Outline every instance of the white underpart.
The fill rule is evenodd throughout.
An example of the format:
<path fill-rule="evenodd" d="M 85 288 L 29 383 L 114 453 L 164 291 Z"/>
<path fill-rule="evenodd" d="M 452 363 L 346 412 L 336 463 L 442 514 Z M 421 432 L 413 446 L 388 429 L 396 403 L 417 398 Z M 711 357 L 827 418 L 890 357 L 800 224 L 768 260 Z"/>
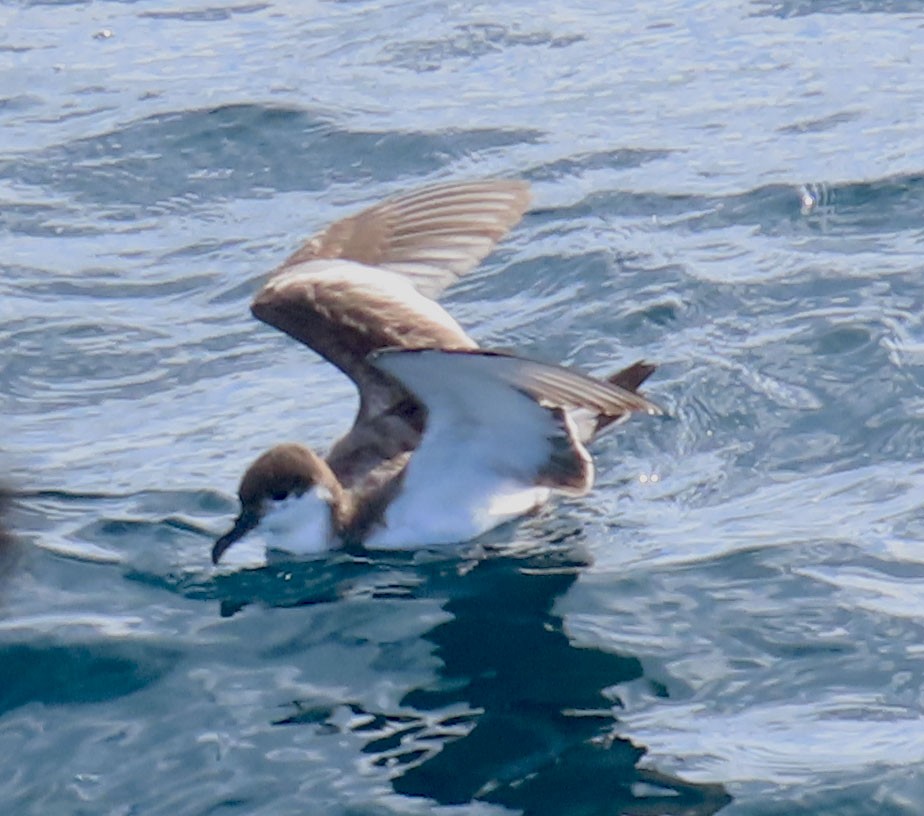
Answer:
<path fill-rule="evenodd" d="M 301 496 L 293 496 L 281 501 L 271 501 L 260 524 L 260 530 L 265 533 L 265 538 L 272 548 L 299 554 L 314 554 L 330 549 L 335 543 L 331 514 L 331 507 L 327 500 L 327 491 L 316 487 Z"/>
<path fill-rule="evenodd" d="M 400 305 L 403 310 L 417 314 L 421 319 L 441 325 L 456 333 L 473 348 L 477 345 L 468 338 L 461 326 L 435 301 L 421 294 L 407 278 L 400 274 L 383 268 L 367 266 L 356 262 L 338 259 L 326 259 L 305 262 L 298 264 L 274 278 L 267 284 L 267 288 L 283 288 L 300 279 L 305 278 L 319 285 L 328 285 L 333 288 L 347 286 L 356 290 L 356 298 L 360 298 L 366 293 L 370 300 L 388 299 Z"/>
<path fill-rule="evenodd" d="M 386 510 L 384 526 L 375 531 L 366 544 L 373 548 L 398 548 L 460 542 L 472 539 L 500 524 L 530 511 L 550 498 L 551 490 L 535 484 L 538 473 L 551 455 L 550 436 L 560 433 L 550 412 L 514 388 L 490 376 L 490 363 L 465 355 L 437 360 L 413 353 L 390 356 L 381 366 L 399 378 L 426 403 L 429 418 L 421 444 L 411 457 L 399 495 Z"/>

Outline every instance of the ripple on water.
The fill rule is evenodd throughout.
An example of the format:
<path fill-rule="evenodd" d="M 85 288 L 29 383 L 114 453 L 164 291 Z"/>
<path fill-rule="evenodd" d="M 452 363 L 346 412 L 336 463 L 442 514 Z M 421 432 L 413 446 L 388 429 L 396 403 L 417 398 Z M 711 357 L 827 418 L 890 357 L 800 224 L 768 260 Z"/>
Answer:
<path fill-rule="evenodd" d="M 342 127 L 326 116 L 292 108 L 241 104 L 198 110 L 186 110 L 145 118 L 108 132 L 19 156 L 14 160 L 0 161 L 0 181 L 64 195 L 86 204 L 112 208 L 114 201 L 129 215 L 168 202 L 191 202 L 197 207 L 210 200 L 236 196 L 244 183 L 248 190 L 269 193 L 321 191 L 355 179 L 354 162 L 363 162 L 370 181 L 386 181 L 402 175 L 420 175 L 443 168 L 448 155 L 473 153 L 538 139 L 538 131 L 475 129 L 450 133 L 364 132 Z M 386 167 L 363 159 L 376 152 L 391 157 Z"/>
<path fill-rule="evenodd" d="M 728 814 L 917 814 L 924 794 L 920 732 L 922 399 L 920 395 L 922 187 L 918 32 L 907 1 L 807 0 L 702 6 L 538 7 L 333 3 L 314 16 L 288 4 L 213 3 L 210 8 L 167 2 L 109 4 L 90 20 L 85 3 L 20 4 L 1 50 L 17 67 L 0 78 L 0 229 L 4 246 L 0 293 L 0 394 L 5 462 L 17 489 L 8 519 L 23 551 L 0 586 L 0 749 L 11 771 L 0 776 L 0 800 L 18 813 L 107 812 L 127 802 L 141 813 L 429 813 L 446 805 L 461 813 L 718 812 L 735 796 Z M 264 558 L 214 571 L 208 547 L 238 508 L 233 494 L 244 466 L 270 443 L 297 438 L 321 448 L 348 425 L 355 397 L 347 384 L 303 349 L 250 319 L 246 306 L 265 274 L 313 230 L 386 194 L 435 179 L 519 174 L 534 182 L 537 205 L 507 243 L 445 301 L 480 341 L 603 372 L 643 357 L 660 364 L 646 388 L 671 416 L 634 419 L 596 443 L 597 488 L 591 496 L 556 506 L 460 553 L 286 561 Z"/>

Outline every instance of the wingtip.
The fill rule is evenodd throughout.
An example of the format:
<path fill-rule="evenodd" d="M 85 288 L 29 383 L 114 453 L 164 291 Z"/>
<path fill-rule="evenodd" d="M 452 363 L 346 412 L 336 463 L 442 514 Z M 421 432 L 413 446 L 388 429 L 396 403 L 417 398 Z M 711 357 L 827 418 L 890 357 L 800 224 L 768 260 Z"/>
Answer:
<path fill-rule="evenodd" d="M 531 183 L 523 179 L 509 179 L 505 180 L 499 180 L 510 189 L 516 200 L 516 206 L 514 209 L 514 220 L 511 227 L 517 223 L 531 207 L 533 202 L 533 195 Z"/>
<path fill-rule="evenodd" d="M 652 400 L 646 395 L 636 391 L 633 394 L 642 401 L 642 405 L 640 409 L 636 409 L 650 416 L 663 416 L 666 412 L 660 405 Z"/>
<path fill-rule="evenodd" d="M 532 200 L 532 187 L 529 181 L 523 179 L 515 178 L 513 179 L 500 179 L 498 182 L 506 185 L 523 197 L 524 203 L 528 205 Z"/>

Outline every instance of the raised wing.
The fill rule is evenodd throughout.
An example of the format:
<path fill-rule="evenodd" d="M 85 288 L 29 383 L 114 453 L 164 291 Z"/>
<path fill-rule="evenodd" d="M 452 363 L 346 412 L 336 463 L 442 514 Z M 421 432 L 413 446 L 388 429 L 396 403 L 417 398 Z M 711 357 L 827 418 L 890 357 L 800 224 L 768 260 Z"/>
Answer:
<path fill-rule="evenodd" d="M 391 199 L 336 223 L 309 241 L 276 271 L 255 298 L 250 309 L 257 318 L 311 347 L 355 381 L 361 396 L 360 420 L 368 419 L 405 400 L 408 395 L 366 361 L 370 353 L 387 347 L 471 349 L 477 346 L 460 327 L 432 298 L 476 264 L 521 217 L 529 202 L 528 184 L 518 181 L 494 180 L 437 185 Z"/>
<path fill-rule="evenodd" d="M 279 273 L 304 262 L 322 259 L 344 259 L 402 274 L 425 296 L 435 298 L 448 286 L 479 263 L 521 218 L 531 201 L 528 183 L 516 180 L 485 180 L 470 182 L 453 182 L 426 187 L 408 194 L 394 197 L 335 223 L 309 240 L 279 267 Z"/>
<path fill-rule="evenodd" d="M 307 261 L 274 276 L 258 294 L 250 308 L 256 317 L 304 343 L 339 368 L 356 383 L 361 397 L 360 418 L 366 419 L 385 411 L 406 398 L 405 392 L 368 362 L 369 353 L 388 347 L 407 347 L 469 349 L 477 347 L 451 316 L 435 302 L 423 296 L 404 278 L 387 270 L 374 269 L 349 261 Z"/>
<path fill-rule="evenodd" d="M 474 474 L 478 472 L 501 473 L 522 484 L 540 485 L 571 494 L 585 493 L 593 483 L 593 466 L 568 412 L 576 410 L 592 411 L 599 416 L 619 416 L 635 411 L 659 414 L 661 409 L 647 399 L 615 384 L 592 378 L 573 370 L 508 355 L 478 351 L 430 350 L 383 351 L 372 356 L 373 365 L 396 378 L 424 404 L 428 415 L 421 444 L 412 457 L 405 477 L 407 490 L 424 491 L 428 480 L 438 478 L 439 471 Z"/>

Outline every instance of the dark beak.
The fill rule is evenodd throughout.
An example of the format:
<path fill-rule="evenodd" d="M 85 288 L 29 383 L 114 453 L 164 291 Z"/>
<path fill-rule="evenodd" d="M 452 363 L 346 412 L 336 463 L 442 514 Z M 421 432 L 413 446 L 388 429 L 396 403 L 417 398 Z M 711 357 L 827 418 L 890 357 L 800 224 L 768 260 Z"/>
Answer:
<path fill-rule="evenodd" d="M 237 518 L 231 530 L 217 540 L 212 548 L 211 557 L 213 565 L 217 565 L 225 552 L 230 546 L 243 537 L 255 527 L 259 521 L 259 514 L 245 507 Z"/>

